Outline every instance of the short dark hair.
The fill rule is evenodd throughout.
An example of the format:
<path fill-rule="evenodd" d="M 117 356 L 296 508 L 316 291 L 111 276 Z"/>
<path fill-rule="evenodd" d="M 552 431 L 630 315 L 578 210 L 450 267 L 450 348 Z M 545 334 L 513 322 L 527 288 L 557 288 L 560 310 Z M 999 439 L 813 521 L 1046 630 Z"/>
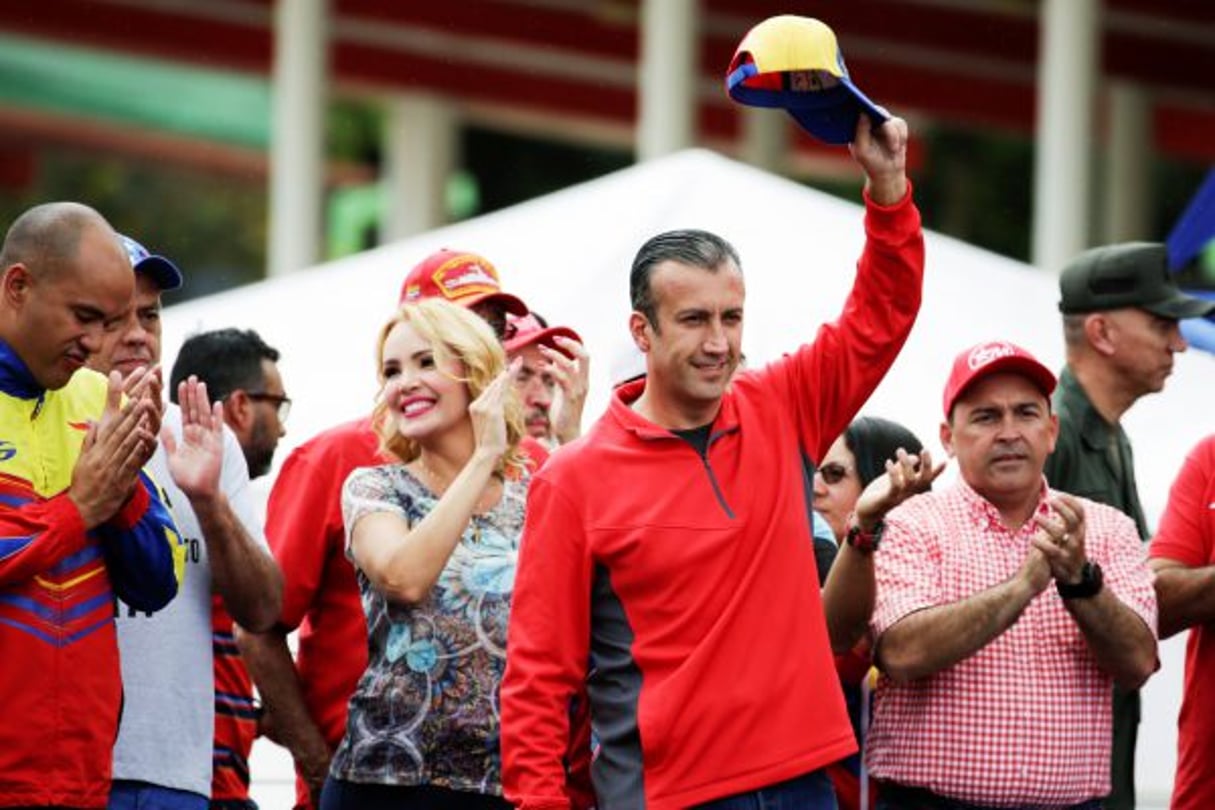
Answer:
<path fill-rule="evenodd" d="M 854 419 L 843 433 L 845 445 L 854 457 L 857 476 L 862 488 L 884 473 L 886 460 L 895 460 L 898 448 L 902 448 L 909 454 L 917 455 L 923 451 L 922 443 L 911 431 L 899 423 L 879 417 L 866 416 Z"/>
<path fill-rule="evenodd" d="M 255 330 L 239 330 L 232 327 L 193 334 L 186 339 L 179 350 L 171 371 L 169 392 L 172 403 L 178 403 L 178 385 L 192 374 L 207 385 L 209 398 L 214 402 L 224 400 L 236 390 L 257 390 L 264 384 L 263 360 L 277 362 L 280 356 L 279 352 L 264 342 Z"/>
<path fill-rule="evenodd" d="M 741 263 L 734 247 L 724 239 L 710 232 L 694 229 L 667 231 L 652 237 L 640 248 L 633 261 L 630 277 L 630 292 L 632 309 L 643 314 L 654 328 L 658 329 L 656 310 L 651 283 L 653 269 L 665 261 L 674 261 L 711 271 L 715 271 L 728 260 L 741 271 Z"/>

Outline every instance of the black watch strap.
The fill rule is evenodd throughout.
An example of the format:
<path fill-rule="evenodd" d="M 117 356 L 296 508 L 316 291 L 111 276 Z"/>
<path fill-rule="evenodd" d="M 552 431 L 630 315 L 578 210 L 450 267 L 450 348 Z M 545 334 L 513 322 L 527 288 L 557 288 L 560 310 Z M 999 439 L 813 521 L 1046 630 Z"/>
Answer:
<path fill-rule="evenodd" d="M 1103 587 L 1103 573 L 1099 564 L 1091 561 L 1086 561 L 1081 570 L 1081 579 L 1079 583 L 1071 584 L 1056 581 L 1057 590 L 1061 598 L 1065 600 L 1090 598 L 1099 594 Z"/>
<path fill-rule="evenodd" d="M 866 532 L 855 522 L 850 525 L 845 538 L 847 544 L 864 553 L 871 553 L 878 548 L 885 530 L 885 524 L 883 520 L 879 520 L 874 526 L 872 531 Z"/>

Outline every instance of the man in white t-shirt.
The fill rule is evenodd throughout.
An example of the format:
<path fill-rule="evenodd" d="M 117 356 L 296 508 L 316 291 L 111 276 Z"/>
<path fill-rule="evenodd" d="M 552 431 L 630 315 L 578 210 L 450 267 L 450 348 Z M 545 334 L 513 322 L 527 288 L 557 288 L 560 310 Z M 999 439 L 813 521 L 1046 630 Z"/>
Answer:
<path fill-rule="evenodd" d="M 114 757 L 110 810 L 204 810 L 211 795 L 214 718 L 211 625 L 211 593 L 218 593 L 236 620 L 252 629 L 268 629 L 278 615 L 281 602 L 281 574 L 268 550 L 249 491 L 248 471 L 240 446 L 207 400 L 204 387 L 186 383 L 178 405 L 166 405 L 161 443 L 148 466 L 164 493 L 186 544 L 186 570 L 176 600 L 152 615 L 115 603 L 125 700 Z M 136 292 L 132 319 L 89 363 L 104 374 L 116 369 L 127 377 L 138 367 L 155 367 L 161 359 L 161 292 L 181 287 L 182 274 L 173 263 L 124 236 L 122 240 L 136 272 Z"/>

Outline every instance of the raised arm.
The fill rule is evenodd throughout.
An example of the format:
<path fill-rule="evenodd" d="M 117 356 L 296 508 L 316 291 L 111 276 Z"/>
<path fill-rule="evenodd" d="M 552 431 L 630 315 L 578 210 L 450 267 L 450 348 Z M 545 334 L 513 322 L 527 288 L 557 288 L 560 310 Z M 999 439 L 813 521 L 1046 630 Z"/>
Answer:
<path fill-rule="evenodd" d="M 181 440 L 167 426 L 162 432 L 170 474 L 189 500 L 200 526 L 210 562 L 213 590 L 220 595 L 228 612 L 238 624 L 256 631 L 271 628 L 278 617 L 282 602 L 282 577 L 277 565 L 264 546 L 253 539 L 261 534 L 248 491 L 248 474 L 244 459 L 234 438 L 223 427 L 221 404 L 209 404 L 204 383 L 191 376 L 180 384 L 178 400 L 181 404 Z"/>
<path fill-rule="evenodd" d="M 510 392 L 517 364 L 499 374 L 468 408 L 477 441 L 472 456 L 440 496 L 433 509 L 416 525 L 410 526 L 402 512 L 367 502 L 376 498 L 376 492 L 366 492 L 358 473 L 353 474 L 342 493 L 352 557 L 374 587 L 395 602 L 416 603 L 426 598 L 446 565 L 468 524 L 507 447 L 504 399 Z"/>
<path fill-rule="evenodd" d="M 906 156 L 908 140 L 908 126 L 902 118 L 892 117 L 875 130 L 868 116 L 860 116 L 854 141 L 849 144 L 849 150 L 866 175 L 865 191 L 868 197 L 880 206 L 891 206 L 901 201 L 907 194 L 909 187 L 906 175 Z"/>
<path fill-rule="evenodd" d="M 558 351 L 541 344 L 539 349 L 550 364 L 548 369 L 556 381 L 561 393 L 554 421 L 554 433 L 559 443 L 565 444 L 581 436 L 582 415 L 589 391 L 590 355 L 580 342 L 558 334 L 554 338 L 565 351 Z M 567 357 L 564 352 L 568 352 L 573 356 Z"/>
<path fill-rule="evenodd" d="M 853 286 L 838 320 L 821 325 L 813 340 L 785 360 L 773 365 L 783 400 L 795 409 L 803 451 L 817 463 L 867 400 L 893 364 L 912 329 L 921 304 L 924 267 L 924 243 L 919 213 L 911 198 L 911 185 L 905 174 L 907 127 L 901 119 L 891 118 L 874 133 L 866 116 L 861 117 L 851 150 L 866 174 L 865 247 L 859 260 Z"/>
<path fill-rule="evenodd" d="M 945 467 L 944 463 L 934 467 L 930 452 L 925 450 L 919 455 L 912 455 L 900 448 L 895 459 L 886 460 L 886 473 L 870 482 L 857 501 L 854 513 L 849 522 L 849 534 L 853 539 L 842 543 L 823 589 L 823 604 L 833 651 L 839 654 L 853 648 L 866 632 L 874 606 L 876 588 L 873 555 L 880 552 L 871 539 L 880 536 L 884 528 L 884 517 L 889 511 L 912 495 L 928 490 Z"/>

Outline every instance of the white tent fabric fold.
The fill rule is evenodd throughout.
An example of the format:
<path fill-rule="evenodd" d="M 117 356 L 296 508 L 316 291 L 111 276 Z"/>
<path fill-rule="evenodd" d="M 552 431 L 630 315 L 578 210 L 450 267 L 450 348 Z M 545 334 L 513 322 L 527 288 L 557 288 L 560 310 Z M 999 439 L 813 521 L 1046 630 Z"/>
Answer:
<path fill-rule="evenodd" d="M 811 338 L 819 323 L 836 317 L 852 282 L 863 239 L 861 207 L 701 150 L 689 150 L 488 215 L 299 273 L 167 308 L 165 316 L 166 368 L 184 336 L 194 331 L 231 326 L 255 328 L 284 354 L 279 366 L 295 406 L 278 457 L 323 428 L 369 411 L 375 391 L 373 348 L 376 332 L 395 306 L 401 282 L 411 266 L 437 247 L 452 247 L 481 253 L 497 265 L 506 287 L 555 324 L 570 324 L 583 336 L 592 355 L 592 394 L 586 424 L 601 414 L 607 397 L 609 368 L 627 345 L 628 275 L 633 254 L 646 238 L 670 228 L 695 227 L 714 231 L 731 241 L 741 254 L 747 289 L 744 347 L 750 366 L 765 362 Z M 923 308 L 906 348 L 863 412 L 895 418 L 911 427 L 931 449 L 937 450 L 941 391 L 952 357 L 961 349 L 980 340 L 1003 338 L 1023 345 L 1055 369 L 1064 359 L 1055 280 L 1025 265 L 935 233 L 927 236 L 927 269 Z M 1179 357 L 1165 393 L 1143 399 L 1128 415 L 1143 503 L 1153 524 L 1165 502 L 1168 487 L 1189 448 L 1215 427 L 1215 358 L 1191 351 Z M 1140 792 L 1146 800 L 1166 796 L 1171 784 L 1181 653 L 1178 645 L 1165 646 L 1166 671 L 1151 681 L 1140 744 Z"/>

